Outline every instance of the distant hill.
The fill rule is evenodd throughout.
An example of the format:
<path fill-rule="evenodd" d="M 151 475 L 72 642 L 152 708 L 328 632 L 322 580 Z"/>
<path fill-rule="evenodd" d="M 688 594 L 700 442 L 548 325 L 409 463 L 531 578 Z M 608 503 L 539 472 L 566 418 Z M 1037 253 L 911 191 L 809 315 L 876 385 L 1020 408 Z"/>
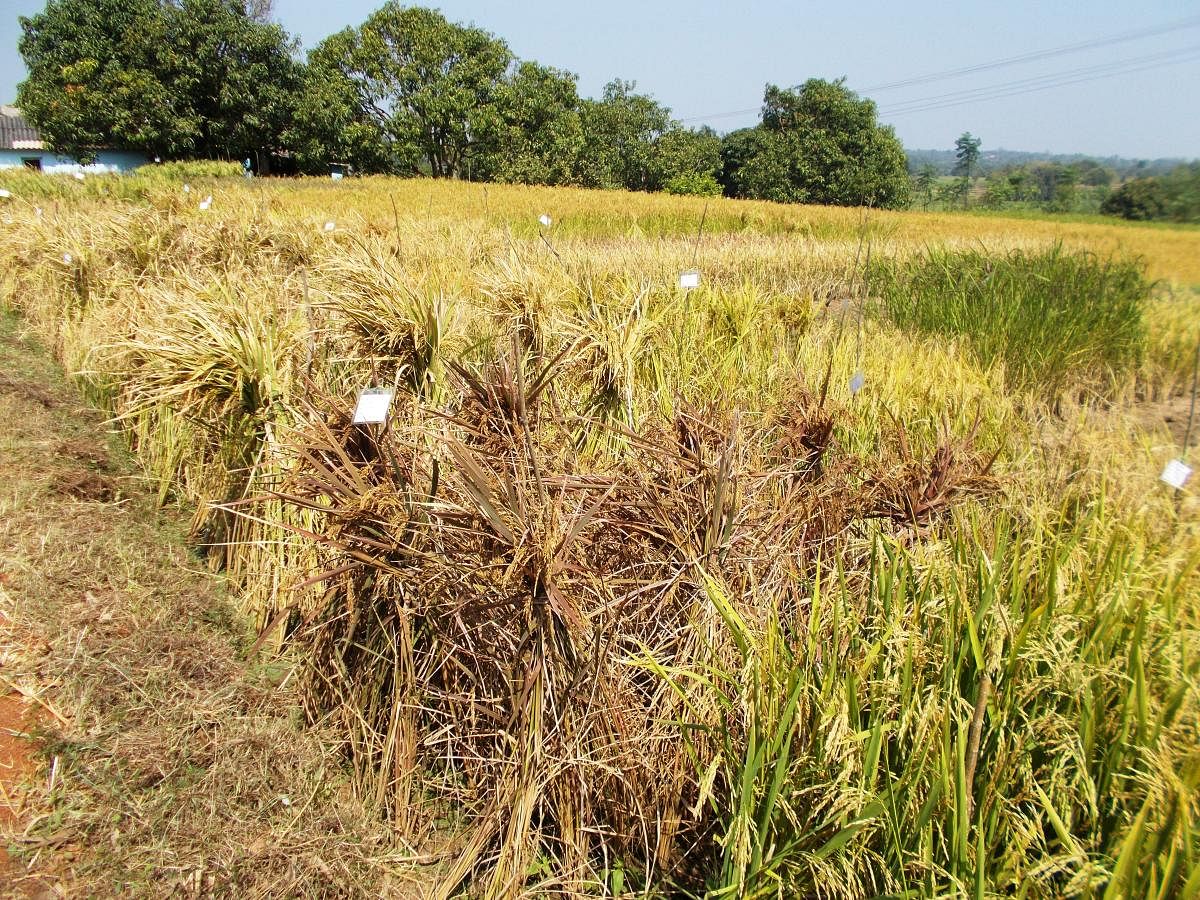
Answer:
<path fill-rule="evenodd" d="M 980 155 L 980 172 L 984 174 L 998 168 L 1044 162 L 1068 164 L 1085 160 L 1091 160 L 1115 171 L 1121 179 L 1138 175 L 1160 175 L 1170 171 L 1179 165 L 1191 161 L 1183 158 L 1135 159 L 1116 156 L 1099 156 L 1083 154 L 1058 154 L 999 149 L 982 151 Z M 940 174 L 951 174 L 956 161 L 954 150 L 906 149 L 909 170 L 915 172 L 927 163 L 933 165 Z"/>

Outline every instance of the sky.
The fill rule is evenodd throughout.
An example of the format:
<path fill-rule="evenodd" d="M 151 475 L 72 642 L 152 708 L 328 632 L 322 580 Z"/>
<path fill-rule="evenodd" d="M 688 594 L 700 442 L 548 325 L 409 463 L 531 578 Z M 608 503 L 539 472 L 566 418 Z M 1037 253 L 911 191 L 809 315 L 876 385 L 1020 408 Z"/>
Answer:
<path fill-rule="evenodd" d="M 452 21 L 477 25 L 503 38 L 517 56 L 577 73 L 582 96 L 598 96 L 612 78 L 631 80 L 691 126 L 707 124 L 722 132 L 756 123 L 765 84 L 797 85 L 809 78 L 846 78 L 847 87 L 878 102 L 881 121 L 892 126 L 909 149 L 950 148 L 965 130 L 981 138 L 983 148 L 1144 158 L 1200 156 L 1200 5 L 1193 0 L 1090 0 L 1073 4 L 1050 0 L 1008 0 L 1004 3 L 860 0 L 852 4 L 744 0 L 741 4 L 692 0 L 609 0 L 584 4 L 545 0 L 444 0 L 433 5 Z M 275 0 L 275 18 L 307 48 L 337 30 L 362 23 L 383 0 Z M 11 102 L 25 73 L 16 47 L 20 32 L 16 17 L 40 12 L 46 0 L 0 0 L 0 102 Z M 1038 58 L 953 76 L 944 73 L 1032 54 Z M 1093 45 L 1070 52 L 1041 53 L 1082 44 Z"/>

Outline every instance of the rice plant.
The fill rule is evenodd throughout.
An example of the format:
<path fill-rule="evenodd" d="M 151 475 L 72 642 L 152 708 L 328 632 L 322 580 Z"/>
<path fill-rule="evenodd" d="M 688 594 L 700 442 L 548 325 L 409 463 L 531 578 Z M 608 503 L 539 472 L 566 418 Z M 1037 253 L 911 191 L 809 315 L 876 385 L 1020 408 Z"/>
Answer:
<path fill-rule="evenodd" d="M 215 202 L 203 212 L 170 173 L 78 183 L 4 174 L 25 221 L 1 222 L 0 303 L 21 312 L 124 433 L 163 500 L 195 511 L 195 532 L 262 630 L 261 644 L 289 641 L 303 656 L 308 716 L 338 726 L 355 789 L 391 826 L 442 895 L 697 896 L 1187 896 L 1197 891 L 1197 642 L 1200 547 L 1194 493 L 1171 497 L 1154 479 L 1174 447 L 1123 409 L 1123 385 L 1179 393 L 1189 317 L 1200 232 L 877 212 L 714 202 L 697 247 L 700 200 L 491 185 L 485 207 L 478 185 L 386 180 L 255 183 L 196 172 Z M 356 392 L 372 385 L 397 389 L 386 425 L 352 424 Z M 676 287 L 694 256 L 705 277 L 698 290 Z M 549 209 L 556 225 L 547 242 L 536 217 Z M 1151 297 L 1151 275 L 1174 286 Z"/>

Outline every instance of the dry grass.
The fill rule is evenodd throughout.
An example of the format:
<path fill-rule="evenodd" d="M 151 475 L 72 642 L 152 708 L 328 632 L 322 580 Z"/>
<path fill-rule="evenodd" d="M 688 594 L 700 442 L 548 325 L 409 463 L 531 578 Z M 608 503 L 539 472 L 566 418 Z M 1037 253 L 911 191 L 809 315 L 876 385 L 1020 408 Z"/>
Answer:
<path fill-rule="evenodd" d="M 309 719 L 332 730 L 353 769 L 353 797 L 443 864 L 429 874 L 443 897 L 465 885 L 482 896 L 684 891 L 719 896 L 1010 893 L 1171 895 L 1196 883 L 1197 585 L 1196 497 L 1172 498 L 1155 480 L 1172 449 L 1166 432 L 1141 430 L 1120 406 L 1124 394 L 1179 391 L 1183 340 L 1160 329 L 1187 325 L 1190 307 L 1131 297 L 1130 322 L 1148 321 L 1147 360 L 1102 401 L 1081 405 L 1069 364 L 1050 398 L 972 352 L 975 335 L 914 335 L 862 314 L 873 305 L 866 265 L 900 262 L 932 244 L 991 252 L 1061 244 L 1146 253 L 1154 274 L 1188 284 L 1198 231 L 714 203 L 698 253 L 704 286 L 684 293 L 674 279 L 692 260 L 700 203 L 662 197 L 498 187 L 481 186 L 373 180 L 359 184 L 212 184 L 212 211 L 159 184 L 125 203 L 79 195 L 31 228 L 10 230 L 3 294 L 43 334 L 96 401 L 115 415 L 163 499 L 195 511 L 191 532 L 226 569 L 244 609 L 302 653 Z M 382 435 L 347 424 L 354 393 L 366 383 L 397 387 L 394 415 Z M 1103 346 L 1080 350 L 1080 372 L 1102 360 Z M 1004 323 L 990 323 L 984 338 L 1004 340 Z M 556 218 L 544 236 L 535 222 L 540 211 Z"/>
<path fill-rule="evenodd" d="M 0 456 L 0 592 L 8 640 L 17 642 L 4 675 L 37 695 L 48 710 L 38 738 L 44 765 L 26 800 L 39 814 L 8 840 L 22 864 L 44 873 L 58 895 L 364 896 L 403 892 L 406 856 L 352 797 L 334 733 L 299 728 L 295 687 L 278 683 L 289 671 L 286 658 L 264 668 L 242 657 L 249 635 L 235 624 L 216 581 L 182 545 L 177 521 L 154 508 L 122 451 L 114 449 L 99 417 L 80 407 L 73 392 L 30 345 L 13 337 L 11 318 L 0 322 L 0 366 L 21 376 L 0 387 L 3 452 Z M 100 472 L 120 486 L 120 500 L 69 489 Z"/>

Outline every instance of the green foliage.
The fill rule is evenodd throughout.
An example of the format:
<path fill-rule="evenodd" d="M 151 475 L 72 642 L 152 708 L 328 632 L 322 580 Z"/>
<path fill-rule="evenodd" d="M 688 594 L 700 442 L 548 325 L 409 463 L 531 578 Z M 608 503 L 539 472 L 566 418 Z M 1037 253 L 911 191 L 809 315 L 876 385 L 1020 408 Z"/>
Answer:
<path fill-rule="evenodd" d="M 921 167 L 914 180 L 914 193 L 921 198 L 923 209 L 928 210 L 929 205 L 933 198 L 934 189 L 937 182 L 936 170 L 932 164 L 926 163 Z"/>
<path fill-rule="evenodd" d="M 759 897 L 828 896 L 1100 896 L 1141 897 L 1185 896 L 1198 847 L 1194 793 L 1200 775 L 1191 744 L 1194 727 L 1181 713 L 1188 687 L 1177 679 L 1198 665 L 1174 634 L 1191 627 L 1178 615 L 1182 577 L 1160 583 L 1144 569 L 1157 564 L 1160 551 L 1131 545 L 1120 525 L 1105 520 L 1104 507 L 1069 495 L 1047 521 L 1030 521 L 1005 511 L 990 521 L 976 514 L 945 529 L 940 539 L 948 557 L 929 567 L 886 537 L 877 541 L 864 574 L 865 596 L 839 567 L 815 573 L 794 625 L 775 614 L 758 623 L 745 618 L 754 603 L 709 580 L 707 594 L 741 655 L 734 666 L 716 657 L 692 668 L 655 667 L 691 712 L 714 707 L 721 726 L 685 721 L 700 784 L 720 824 L 706 897 Z M 715 744 L 715 760 L 702 766 L 704 740 Z M 1173 789 L 1150 786 L 1167 770 Z"/>
<path fill-rule="evenodd" d="M 744 178 L 743 173 L 749 173 L 748 164 L 765 152 L 766 146 L 765 132 L 759 127 L 740 129 L 726 134 L 722 139 L 720 152 L 721 156 L 721 168 L 719 180 L 727 196 L 736 197 L 750 197 L 750 186 Z"/>
<path fill-rule="evenodd" d="M 655 187 L 659 174 L 655 151 L 656 142 L 670 127 L 669 110 L 657 103 L 651 96 L 635 93 L 636 83 L 616 80 L 606 85 L 601 101 L 583 100 L 581 108 L 584 141 L 577 174 L 579 183 L 588 187 L 623 187 L 629 190 L 650 190 Z"/>
<path fill-rule="evenodd" d="M 687 129 L 673 125 L 655 141 L 654 150 L 657 164 L 651 189 L 665 189 L 672 193 L 699 193 L 709 195 L 720 194 L 720 185 L 715 178 L 721 167 L 721 140 L 714 130 L 707 127 L 697 130 Z M 698 189 L 686 191 L 671 190 L 666 186 L 673 183 L 678 187 L 689 185 Z"/>
<path fill-rule="evenodd" d="M 956 161 L 953 173 L 962 177 L 960 189 L 963 207 L 967 208 L 971 184 L 971 178 L 979 158 L 980 138 L 974 137 L 969 132 L 965 132 L 955 142 L 956 154 Z"/>
<path fill-rule="evenodd" d="M 50 0 L 42 14 L 20 19 L 23 33 L 19 48 L 30 75 L 18 88 L 18 103 L 54 151 L 88 160 L 100 146 L 116 146 L 165 156 L 240 157 L 278 146 L 299 80 L 300 67 L 292 58 L 293 45 L 279 26 L 259 21 L 241 0 L 182 0 L 178 3 L 141 0 Z"/>
<path fill-rule="evenodd" d="M 364 108 L 352 77 L 338 62 L 347 58 L 352 32 L 343 31 L 326 39 L 310 53 L 285 143 L 295 155 L 300 171 L 312 174 L 326 174 L 330 163 L 352 164 L 359 171 L 377 173 L 411 173 L 417 168 L 416 152 L 398 156 L 379 121 Z"/>
<path fill-rule="evenodd" d="M 1179 166 L 1165 175 L 1160 176 L 1134 179 L 1123 184 L 1105 201 L 1100 210 L 1103 214 L 1117 216 L 1132 220 L 1169 220 L 1179 222 L 1200 222 L 1200 163 L 1192 163 Z"/>
<path fill-rule="evenodd" d="M 244 0 L 181 0 L 178 6 L 164 6 L 169 42 L 160 50 L 161 64 L 175 95 L 176 127 L 187 136 L 186 155 L 241 159 L 261 151 L 278 149 L 301 82 L 301 66 L 293 59 L 294 44 L 279 25 L 264 23 L 253 18 Z"/>
<path fill-rule="evenodd" d="M 485 119 L 474 156 L 472 176 L 496 181 L 533 184 L 565 185 L 575 183 L 577 163 L 584 141 L 575 76 L 534 62 L 523 62 L 498 87 L 493 116 Z"/>
<path fill-rule="evenodd" d="M 841 205 L 872 205 L 889 208 L 907 205 L 910 189 L 903 149 L 891 128 L 877 125 L 875 103 L 856 96 L 842 83 L 812 79 L 795 91 L 768 85 L 764 97 L 763 120 L 754 138 L 742 136 L 726 147 L 724 176 L 727 186 L 734 186 L 738 196 L 779 201 Z M 734 173 L 729 165 L 737 159 L 742 164 Z"/>
<path fill-rule="evenodd" d="M 107 145 L 175 152 L 186 148 L 187 140 L 175 121 L 173 93 L 155 50 L 166 39 L 166 23 L 158 0 L 49 0 L 42 14 L 19 18 L 22 32 L 18 47 L 30 75 L 19 85 L 17 102 L 52 150 L 87 161 L 94 157 L 95 149 Z"/>
<path fill-rule="evenodd" d="M 1165 218 L 1166 206 L 1166 196 L 1158 179 L 1146 179 L 1135 179 L 1125 183 L 1104 202 L 1100 208 L 1101 214 L 1118 216 L 1130 220 L 1139 221 Z"/>
<path fill-rule="evenodd" d="M 1054 398 L 1069 381 L 1104 390 L 1133 368 L 1142 358 L 1145 341 L 1143 314 L 1151 287 L 1139 262 L 1128 260 L 1102 260 L 1089 253 L 1071 252 L 1057 246 L 1045 251 L 1013 251 L 1001 258 L 978 251 L 931 250 L 922 256 L 907 262 L 878 262 L 872 265 L 871 284 L 881 298 L 884 313 L 901 327 L 935 334 L 964 335 L 984 366 L 1003 362 L 1009 383 Z"/>
<path fill-rule="evenodd" d="M 463 176 L 473 136 L 488 131 L 512 55 L 504 41 L 481 29 L 451 23 L 433 9 L 401 6 L 396 0 L 390 0 L 356 29 L 347 29 L 324 40 L 313 53 L 317 68 L 345 79 L 331 89 L 341 104 L 348 100 L 347 83 L 354 93 L 354 102 L 334 113 L 334 121 L 317 134 L 334 134 L 339 121 L 362 125 L 353 146 L 378 150 L 377 137 L 384 138 L 396 169 L 412 171 L 419 165 L 435 177 Z M 310 121 L 318 116 L 307 114 Z"/>
<path fill-rule="evenodd" d="M 711 174 L 683 173 L 672 177 L 665 182 L 664 189 L 666 193 L 676 195 L 692 195 L 713 197 L 722 195 L 722 188 L 720 184 Z"/>
<path fill-rule="evenodd" d="M 137 172 L 138 179 L 180 182 L 204 179 L 240 177 L 244 174 L 240 164 L 232 161 L 200 160 L 168 162 L 152 166 L 141 167 Z"/>
<path fill-rule="evenodd" d="M 981 142 L 981 138 L 973 137 L 969 131 L 963 133 L 955 142 L 956 163 L 954 169 L 954 174 L 963 176 L 969 179 L 975 170 L 979 159 Z"/>

